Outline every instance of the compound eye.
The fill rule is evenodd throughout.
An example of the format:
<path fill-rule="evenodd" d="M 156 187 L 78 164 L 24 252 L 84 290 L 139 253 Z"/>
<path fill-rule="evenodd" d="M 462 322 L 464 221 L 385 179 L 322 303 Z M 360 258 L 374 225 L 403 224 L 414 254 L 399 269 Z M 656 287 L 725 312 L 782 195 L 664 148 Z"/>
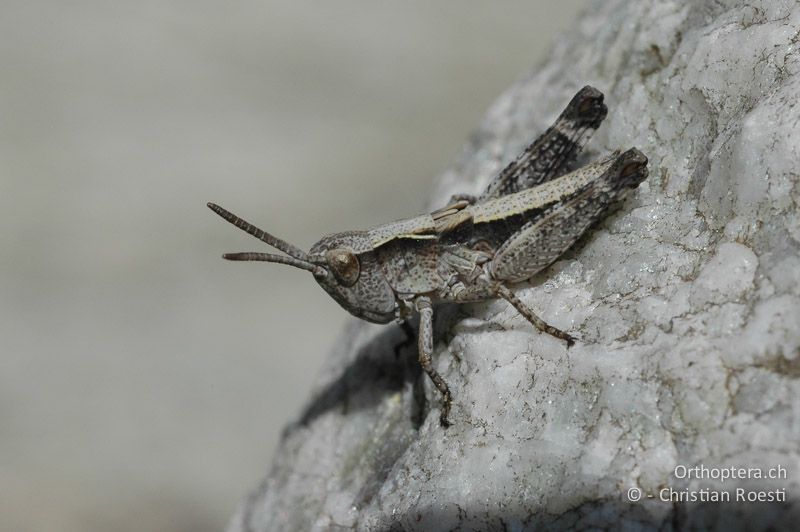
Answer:
<path fill-rule="evenodd" d="M 357 282 L 360 274 L 360 267 L 358 259 L 355 254 L 348 250 L 344 249 L 334 249 L 326 252 L 326 259 L 336 279 L 344 286 L 351 286 Z"/>

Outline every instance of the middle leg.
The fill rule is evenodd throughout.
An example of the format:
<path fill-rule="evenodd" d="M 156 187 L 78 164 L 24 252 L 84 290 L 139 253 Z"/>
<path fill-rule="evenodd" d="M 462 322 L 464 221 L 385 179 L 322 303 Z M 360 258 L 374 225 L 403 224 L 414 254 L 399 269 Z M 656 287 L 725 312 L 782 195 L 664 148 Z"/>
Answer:
<path fill-rule="evenodd" d="M 574 337 L 548 324 L 540 318 L 527 306 L 509 289 L 501 284 L 497 284 L 492 289 L 496 295 L 504 299 L 514 306 L 520 314 L 536 327 L 542 331 L 558 338 L 566 341 L 568 346 L 572 346 L 575 341 Z"/>

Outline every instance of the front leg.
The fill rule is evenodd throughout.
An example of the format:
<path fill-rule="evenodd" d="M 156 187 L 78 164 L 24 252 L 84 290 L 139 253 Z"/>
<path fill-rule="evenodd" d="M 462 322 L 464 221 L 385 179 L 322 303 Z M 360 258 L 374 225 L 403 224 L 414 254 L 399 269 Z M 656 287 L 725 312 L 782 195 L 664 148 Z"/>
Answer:
<path fill-rule="evenodd" d="M 422 367 L 442 395 L 443 403 L 440 418 L 441 425 L 446 428 L 450 425 L 448 418 L 452 400 L 448 385 L 433 367 L 431 355 L 433 350 L 433 310 L 430 298 L 426 296 L 420 296 L 415 299 L 415 306 L 420 315 L 420 320 L 418 340 L 419 361 Z"/>

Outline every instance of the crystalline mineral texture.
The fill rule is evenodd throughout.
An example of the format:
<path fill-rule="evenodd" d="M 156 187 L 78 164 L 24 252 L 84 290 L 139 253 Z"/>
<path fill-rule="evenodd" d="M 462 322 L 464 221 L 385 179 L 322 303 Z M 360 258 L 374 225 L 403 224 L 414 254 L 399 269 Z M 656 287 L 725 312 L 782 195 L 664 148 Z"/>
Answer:
<path fill-rule="evenodd" d="M 287 430 L 267 479 L 240 507 L 230 531 L 359 529 L 448 530 L 599 528 L 624 525 L 631 529 L 669 529 L 687 526 L 738 529 L 786 528 L 800 520 L 800 163 L 800 4 L 793 1 L 613 1 L 593 3 L 570 33 L 557 42 L 547 62 L 501 95 L 458 160 L 440 179 L 431 206 L 440 206 L 454 193 L 474 193 L 548 125 L 578 88 L 588 83 L 604 91 L 611 112 L 580 162 L 635 145 L 650 158 L 650 178 L 617 210 L 547 270 L 514 290 L 548 322 L 581 338 L 573 348 L 534 329 L 503 300 L 439 311 L 435 364 L 454 392 L 453 426 L 445 430 L 438 424 L 439 396 L 416 365 L 414 346 L 394 350 L 405 338 L 398 327 L 352 323 L 333 352 L 304 414 Z M 784 468 L 782 479 L 713 479 L 701 469 L 682 475 L 692 468 Z M 738 487 L 747 493 L 768 492 L 785 502 L 736 503 Z M 730 494 L 730 504 L 701 502 L 703 490 Z M 670 493 L 694 495 L 698 502 L 670 499 Z"/>

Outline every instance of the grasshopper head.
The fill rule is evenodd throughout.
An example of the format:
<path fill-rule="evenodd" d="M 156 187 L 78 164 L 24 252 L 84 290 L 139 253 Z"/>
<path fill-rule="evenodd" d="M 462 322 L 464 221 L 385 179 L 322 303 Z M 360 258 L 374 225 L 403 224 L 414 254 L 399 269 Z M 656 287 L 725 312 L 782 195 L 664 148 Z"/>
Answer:
<path fill-rule="evenodd" d="M 386 323 L 395 318 L 395 302 L 394 293 L 384 276 L 366 233 L 360 232 L 344 232 L 325 237 L 312 246 L 309 255 L 311 261 L 324 269 L 324 274 L 320 275 L 315 274 L 315 279 L 342 307 L 355 316 L 376 323 Z"/>
<path fill-rule="evenodd" d="M 311 272 L 319 284 L 347 311 L 359 318 L 376 323 L 387 323 L 395 317 L 395 304 L 394 293 L 382 273 L 366 234 L 361 232 L 346 232 L 328 236 L 316 243 L 308 253 L 256 227 L 213 203 L 208 203 L 209 207 L 227 221 L 268 244 L 284 252 L 287 256 L 267 253 L 249 252 L 224 254 L 223 259 L 239 261 L 264 261 L 291 265 Z"/>

